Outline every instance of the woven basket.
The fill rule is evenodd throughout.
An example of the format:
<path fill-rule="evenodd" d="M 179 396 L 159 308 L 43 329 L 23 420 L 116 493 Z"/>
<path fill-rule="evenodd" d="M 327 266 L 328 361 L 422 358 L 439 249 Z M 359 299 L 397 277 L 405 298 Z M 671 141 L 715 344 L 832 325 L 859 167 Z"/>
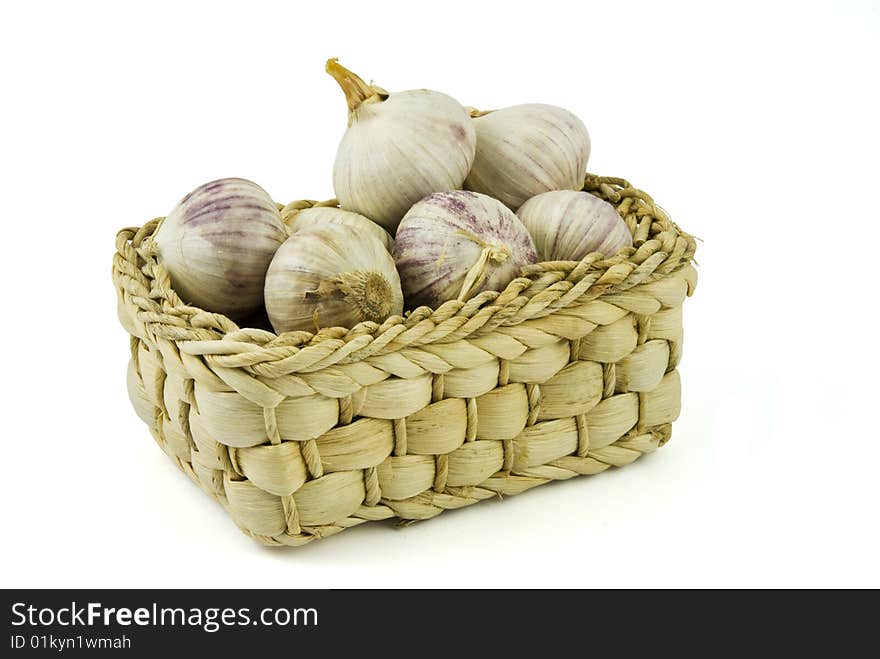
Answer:
<path fill-rule="evenodd" d="M 621 179 L 587 175 L 584 189 L 614 204 L 632 232 L 635 246 L 606 261 L 593 254 L 578 262 L 548 262 L 529 266 L 502 292 L 483 292 L 467 302 L 449 301 L 434 311 L 424 307 L 386 322 L 278 335 L 263 329 L 241 328 L 226 317 L 185 305 L 173 290 L 152 239 L 162 218 L 118 232 L 113 268 L 120 320 L 132 338 L 127 387 L 135 409 L 162 448 L 194 482 L 224 506 L 244 533 L 267 545 L 300 545 L 370 520 L 421 520 L 492 497 L 516 494 L 553 480 L 600 473 L 610 466 L 623 466 L 666 443 L 680 408 L 680 381 L 676 369 L 682 350 L 682 302 L 695 289 L 694 239 L 680 230 L 648 196 Z M 314 202 L 288 204 L 288 209 L 312 206 Z"/>

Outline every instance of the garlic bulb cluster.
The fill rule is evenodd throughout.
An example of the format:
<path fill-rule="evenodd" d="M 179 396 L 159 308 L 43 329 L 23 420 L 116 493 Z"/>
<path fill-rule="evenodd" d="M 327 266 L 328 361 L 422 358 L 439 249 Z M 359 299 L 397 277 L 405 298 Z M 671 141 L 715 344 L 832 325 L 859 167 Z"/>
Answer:
<path fill-rule="evenodd" d="M 170 275 L 174 289 L 186 303 L 235 318 L 246 315 L 261 306 L 266 271 L 273 256 L 286 237 L 278 208 L 265 190 L 253 182 L 239 178 L 225 178 L 199 186 L 180 201 L 162 222 L 155 238 L 162 260 Z"/>
<path fill-rule="evenodd" d="M 541 261 L 579 260 L 591 252 L 600 252 L 606 256 L 611 256 L 623 248 L 632 246 L 632 235 L 623 220 L 612 205 L 586 192 L 568 190 L 545 192 L 528 200 L 517 210 L 517 215 L 533 237 Z"/>
<path fill-rule="evenodd" d="M 477 144 L 474 162 L 465 182 L 465 188 L 495 197 L 512 209 L 516 209 L 533 196 L 552 190 L 579 190 L 583 185 L 591 144 L 587 129 L 579 118 L 565 109 L 545 104 L 524 104 L 484 113 L 477 113 L 473 121 L 476 130 Z"/>
<path fill-rule="evenodd" d="M 393 234 L 402 217 L 413 204 L 430 193 L 461 188 L 474 160 L 476 141 L 474 125 L 465 109 L 454 99 L 439 92 L 421 89 L 388 94 L 379 87 L 368 84 L 334 60 L 328 60 L 326 69 L 339 83 L 345 94 L 349 110 L 349 126 L 339 146 L 333 170 L 334 190 L 342 208 L 367 216 Z"/>
<path fill-rule="evenodd" d="M 516 277 L 523 266 L 537 261 L 537 255 L 533 241 L 525 227 L 512 211 L 491 197 L 469 191 L 452 191 L 431 194 L 414 205 L 404 217 L 397 231 L 394 255 L 409 309 L 422 305 L 434 306 L 451 299 L 466 300 L 483 290 L 500 290 Z"/>
<path fill-rule="evenodd" d="M 399 277 L 392 258 L 384 244 L 376 238 L 344 224 L 323 223 L 293 233 L 278 250 L 269 266 L 264 291 L 266 310 L 273 327 L 279 333 L 294 330 L 315 331 L 322 327 L 351 327 L 362 321 L 382 322 L 391 315 L 400 315 L 403 310 L 403 298 Z"/>
<path fill-rule="evenodd" d="M 339 224 L 349 226 L 359 234 L 367 234 L 379 240 L 389 252 L 393 249 L 394 240 L 382 227 L 362 215 L 335 207 L 325 206 L 313 206 L 315 207 L 294 211 L 284 215 L 281 219 L 291 234 L 310 227 L 320 226 L 326 224 Z"/>
<path fill-rule="evenodd" d="M 540 104 L 519 105 L 489 112 L 468 111 L 446 94 L 423 89 L 391 93 L 363 80 L 331 58 L 325 66 L 344 91 L 349 111 L 348 128 L 337 149 L 332 181 L 339 202 L 294 202 L 280 211 L 262 187 L 243 179 L 224 179 L 205 184 L 186 196 L 163 221 L 155 238 L 175 289 L 184 301 L 262 328 L 272 326 L 276 332 L 352 326 L 364 321 L 380 322 L 421 305 L 436 307 L 449 300 L 465 301 L 486 290 L 500 291 L 528 265 L 538 261 L 579 260 L 594 251 L 610 256 L 633 243 L 630 231 L 613 206 L 582 190 L 591 141 L 582 121 L 563 108 Z"/>

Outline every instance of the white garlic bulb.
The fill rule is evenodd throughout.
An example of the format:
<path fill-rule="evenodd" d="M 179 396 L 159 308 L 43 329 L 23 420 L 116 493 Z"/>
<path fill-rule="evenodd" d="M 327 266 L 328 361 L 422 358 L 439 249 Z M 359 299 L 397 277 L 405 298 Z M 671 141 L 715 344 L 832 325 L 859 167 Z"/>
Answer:
<path fill-rule="evenodd" d="M 337 81 L 345 93 L 349 109 L 349 126 L 339 146 L 333 170 L 333 186 L 341 207 L 364 215 L 394 234 L 400 219 L 414 203 L 430 193 L 461 188 L 474 160 L 476 141 L 473 123 L 465 109 L 454 99 L 439 92 L 421 89 L 388 94 L 380 88 L 368 84 L 333 60 L 328 60 L 326 69 Z"/>
<path fill-rule="evenodd" d="M 608 258 L 623 248 L 632 246 L 632 235 L 623 220 L 612 205 L 586 192 L 565 190 L 547 192 L 531 198 L 516 212 L 533 237 L 541 261 L 579 260 L 591 252 L 599 252 Z"/>
<path fill-rule="evenodd" d="M 255 183 L 241 178 L 226 178 L 207 183 L 195 189 L 180 201 L 162 222 L 155 238 L 162 262 L 169 272 L 174 290 L 186 303 L 235 318 L 243 317 L 261 305 L 266 272 L 273 255 L 286 237 L 279 210 L 266 191 Z"/>
<path fill-rule="evenodd" d="M 514 213 L 498 201 L 485 195 L 466 191 L 451 191 L 432 194 L 415 204 L 403 218 L 396 234 L 395 261 L 400 274 L 408 307 L 424 305 L 435 307 L 450 299 L 466 300 L 483 290 L 501 290 L 517 275 L 523 266 L 536 262 L 537 254 L 530 234 Z"/>
<path fill-rule="evenodd" d="M 587 129 L 579 118 L 565 109 L 545 104 L 525 104 L 484 113 L 477 113 L 473 121 L 477 136 L 477 147 L 473 165 L 464 185 L 467 189 L 487 194 L 501 201 L 513 210 L 530 198 L 546 191 L 567 189 L 578 190 L 583 186 L 591 145 Z"/>
<path fill-rule="evenodd" d="M 292 234 L 278 250 L 268 269 L 265 285 L 265 307 L 273 327 L 279 333 L 294 330 L 315 331 L 322 327 L 352 327 L 362 321 L 382 322 L 391 315 L 400 315 L 403 310 L 403 298 L 398 274 L 391 256 L 382 242 L 347 225 L 328 223 L 310 227 Z"/>
<path fill-rule="evenodd" d="M 382 227 L 360 214 L 334 207 L 326 206 L 315 206 L 301 210 L 295 210 L 282 215 L 283 222 L 291 234 L 310 227 L 320 226 L 326 223 L 348 225 L 360 234 L 369 234 L 384 244 L 389 253 L 393 248 L 393 238 Z"/>

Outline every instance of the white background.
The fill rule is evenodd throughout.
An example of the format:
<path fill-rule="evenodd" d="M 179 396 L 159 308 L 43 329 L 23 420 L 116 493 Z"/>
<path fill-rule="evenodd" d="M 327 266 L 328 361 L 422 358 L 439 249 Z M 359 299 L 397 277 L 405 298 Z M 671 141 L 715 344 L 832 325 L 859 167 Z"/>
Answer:
<path fill-rule="evenodd" d="M 878 379 L 877 269 L 880 23 L 876 2 L 657 3 L 509 2 L 147 3 L 6 3 L 0 11 L 2 219 L 2 522 L 0 586 L 190 587 L 667 586 L 880 586 Z M 347 117 L 343 97 L 322 66 L 330 55 L 391 91 L 428 86 L 484 109 L 537 100 L 565 106 L 583 117 L 593 137 L 592 172 L 625 177 L 654 196 L 685 229 L 704 239 L 698 250 L 700 285 L 685 307 L 683 412 L 668 446 L 627 468 L 540 488 L 518 497 L 484 503 L 397 531 L 388 524 L 368 524 L 299 550 L 272 550 L 254 544 L 161 453 L 129 405 L 124 384 L 129 340 L 117 322 L 110 268 L 115 231 L 163 214 L 196 184 L 225 175 L 253 178 L 280 200 L 332 197 L 330 166 Z"/>

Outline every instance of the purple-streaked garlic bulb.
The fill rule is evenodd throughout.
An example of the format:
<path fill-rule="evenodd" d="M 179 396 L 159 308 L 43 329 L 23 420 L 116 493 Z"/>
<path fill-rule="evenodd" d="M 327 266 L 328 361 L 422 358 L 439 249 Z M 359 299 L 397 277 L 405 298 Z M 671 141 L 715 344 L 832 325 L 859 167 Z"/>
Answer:
<path fill-rule="evenodd" d="M 515 214 L 497 200 L 482 194 L 460 190 L 431 194 L 417 203 L 406 213 L 397 230 L 394 255 L 403 286 L 408 309 L 423 305 L 434 307 L 450 299 L 466 300 L 484 290 L 501 290 L 518 275 L 523 266 L 536 262 L 537 254 L 533 241 L 525 227 Z"/>
<path fill-rule="evenodd" d="M 339 83 L 345 94 L 349 110 L 348 128 L 339 145 L 333 171 L 334 190 L 342 208 L 360 213 L 377 222 L 393 235 L 402 217 L 413 204 L 430 193 L 461 188 L 474 159 L 476 140 L 473 123 L 467 111 L 454 99 L 442 93 L 423 89 L 389 93 L 363 80 L 331 58 L 326 64 L 327 70 Z"/>
<path fill-rule="evenodd" d="M 632 246 L 632 236 L 625 223 L 612 205 L 586 192 L 564 190 L 547 192 L 531 198 L 518 209 L 517 215 L 528 230 L 534 240 L 541 261 L 579 260 L 591 252 L 599 252 L 608 258 L 623 248 Z"/>
<path fill-rule="evenodd" d="M 324 206 L 316 206 L 301 210 L 295 210 L 282 215 L 282 220 L 291 234 L 310 227 L 319 226 L 327 223 L 347 225 L 351 227 L 360 234 L 371 235 L 383 243 L 389 252 L 393 249 L 394 240 L 382 227 L 360 214 L 334 207 Z"/>
<path fill-rule="evenodd" d="M 323 327 L 351 327 L 363 321 L 381 322 L 390 316 L 403 313 L 403 301 L 400 280 L 391 255 L 379 239 L 345 224 L 323 223 L 294 232 L 277 251 L 268 269 L 264 293 L 266 310 L 273 327 L 279 333 L 294 330 L 314 331 Z"/>
<path fill-rule="evenodd" d="M 254 182 L 240 178 L 224 178 L 201 185 L 181 200 L 162 222 L 155 238 L 162 262 L 169 272 L 174 290 L 185 303 L 235 318 L 244 316 L 261 306 L 266 272 L 275 252 L 286 238 L 279 210 L 266 191 Z"/>
<path fill-rule="evenodd" d="M 464 186 L 468 189 L 487 194 L 501 201 L 512 209 L 516 209 L 533 196 L 552 190 L 579 190 L 583 185 L 591 147 L 590 137 L 582 121 L 572 113 L 562 108 L 543 104 L 524 104 L 484 113 L 476 113 L 473 120 L 477 137 L 476 156 Z"/>

